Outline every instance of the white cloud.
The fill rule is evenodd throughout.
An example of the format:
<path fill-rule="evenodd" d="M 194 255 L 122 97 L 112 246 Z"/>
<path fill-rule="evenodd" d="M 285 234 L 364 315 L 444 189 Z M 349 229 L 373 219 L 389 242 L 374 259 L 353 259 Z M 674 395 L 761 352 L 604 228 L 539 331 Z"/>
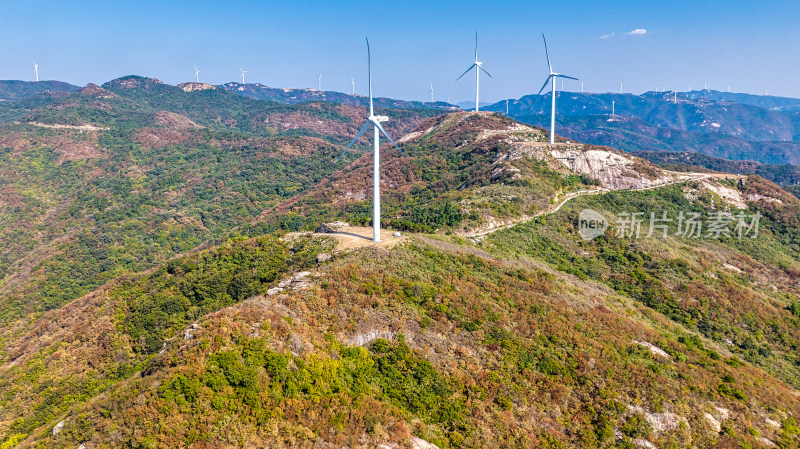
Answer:
<path fill-rule="evenodd" d="M 599 36 L 599 39 L 606 39 L 611 38 L 615 36 L 615 33 L 611 33 Z"/>
<path fill-rule="evenodd" d="M 647 34 L 647 30 L 642 28 L 637 28 L 626 33 L 624 34 L 634 36 L 643 35 Z"/>

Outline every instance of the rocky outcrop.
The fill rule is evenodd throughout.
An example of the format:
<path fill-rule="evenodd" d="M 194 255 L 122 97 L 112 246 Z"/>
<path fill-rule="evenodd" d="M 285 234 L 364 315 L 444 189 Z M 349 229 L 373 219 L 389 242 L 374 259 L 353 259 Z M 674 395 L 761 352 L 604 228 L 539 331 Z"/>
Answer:
<path fill-rule="evenodd" d="M 317 228 L 315 232 L 320 233 L 336 233 L 341 231 L 351 226 L 347 222 L 336 221 L 338 222 L 323 223 Z"/>
<path fill-rule="evenodd" d="M 188 82 L 186 83 L 182 83 L 177 85 L 178 88 L 180 88 L 186 92 L 200 91 L 207 90 L 217 90 L 216 86 L 204 83 L 192 82 Z"/>

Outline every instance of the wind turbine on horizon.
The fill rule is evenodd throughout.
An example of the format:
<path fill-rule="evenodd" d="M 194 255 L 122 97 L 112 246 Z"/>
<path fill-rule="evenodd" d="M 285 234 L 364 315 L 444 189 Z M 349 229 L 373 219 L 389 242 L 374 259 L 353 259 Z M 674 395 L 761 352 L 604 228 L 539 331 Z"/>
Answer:
<path fill-rule="evenodd" d="M 245 84 L 245 73 L 247 73 L 247 70 L 245 70 L 240 67 L 239 66 L 240 73 L 241 71 L 241 76 L 242 84 Z"/>
<path fill-rule="evenodd" d="M 471 70 L 475 67 L 476 73 L 476 87 L 475 108 L 475 112 L 479 111 L 479 75 L 481 70 L 490 77 L 492 76 L 482 67 L 482 63 L 478 59 L 478 35 L 476 30 L 475 37 L 475 62 L 460 76 L 455 80 L 458 81 Z"/>
<path fill-rule="evenodd" d="M 35 81 L 38 82 L 39 82 L 38 68 L 38 64 L 34 61 L 33 60 L 35 75 Z"/>
<path fill-rule="evenodd" d="M 355 96 L 355 84 L 354 79 L 351 75 L 352 92 L 352 96 Z"/>
<path fill-rule="evenodd" d="M 434 101 L 434 89 L 432 85 L 432 83 L 430 83 L 430 88 L 428 92 L 430 95 L 431 99 L 431 103 L 435 102 Z"/>
<path fill-rule="evenodd" d="M 548 81 L 551 85 L 551 95 L 552 99 L 551 108 L 550 139 L 550 143 L 554 144 L 555 128 L 556 104 L 556 86 L 555 82 L 556 78 L 565 78 L 574 80 L 578 80 L 580 79 L 558 73 L 553 71 L 549 58 L 549 54 L 547 50 L 546 40 L 544 34 L 542 34 L 545 49 L 549 72 L 548 76 L 539 92 L 537 94 L 537 100 L 541 92 L 547 87 Z M 532 107 L 536 100 L 534 100 L 529 108 Z"/>
<path fill-rule="evenodd" d="M 201 71 L 195 66 L 194 66 L 196 81 L 197 82 L 199 83 L 199 74 Z"/>
<path fill-rule="evenodd" d="M 321 91 L 321 84 L 322 74 L 318 74 L 317 76 L 318 82 L 318 91 Z"/>
<path fill-rule="evenodd" d="M 400 152 L 405 158 L 405 153 L 399 148 L 395 142 L 386 132 L 379 122 L 389 121 L 387 116 L 375 116 L 374 112 L 371 79 L 371 57 L 368 39 L 365 37 L 368 54 L 369 111 L 369 115 L 366 121 L 354 138 L 334 163 L 339 161 L 356 141 L 360 137 L 366 132 L 370 124 L 372 124 L 374 133 L 373 136 L 373 242 L 380 242 L 380 160 L 379 156 L 380 144 L 380 133 L 383 133 Z"/>

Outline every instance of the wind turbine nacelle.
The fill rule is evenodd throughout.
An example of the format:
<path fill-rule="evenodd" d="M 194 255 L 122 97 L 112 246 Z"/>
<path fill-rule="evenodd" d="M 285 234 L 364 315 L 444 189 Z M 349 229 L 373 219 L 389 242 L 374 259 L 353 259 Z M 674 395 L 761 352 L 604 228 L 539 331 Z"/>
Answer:
<path fill-rule="evenodd" d="M 375 116 L 376 121 L 381 122 L 387 122 L 389 121 L 389 117 L 387 116 Z"/>

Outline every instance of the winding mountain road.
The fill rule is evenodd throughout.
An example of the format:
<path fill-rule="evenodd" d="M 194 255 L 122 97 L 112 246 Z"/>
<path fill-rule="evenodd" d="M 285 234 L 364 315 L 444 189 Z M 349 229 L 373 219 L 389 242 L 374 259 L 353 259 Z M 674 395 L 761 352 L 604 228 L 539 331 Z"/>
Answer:
<path fill-rule="evenodd" d="M 459 234 L 460 236 L 475 239 L 479 239 L 495 232 L 513 227 L 519 224 L 527 222 L 541 216 L 553 214 L 559 211 L 566 203 L 575 198 L 583 196 L 594 195 L 616 191 L 641 191 L 652 190 L 672 185 L 681 183 L 701 180 L 709 178 L 722 178 L 739 177 L 742 175 L 689 172 L 674 172 L 665 170 L 664 173 L 677 177 L 670 182 L 634 189 L 618 189 L 600 188 L 588 190 L 583 190 L 566 194 L 556 205 L 542 210 L 532 215 L 524 215 L 521 217 L 474 230 L 467 233 Z M 558 202 L 558 196 L 556 198 Z"/>

